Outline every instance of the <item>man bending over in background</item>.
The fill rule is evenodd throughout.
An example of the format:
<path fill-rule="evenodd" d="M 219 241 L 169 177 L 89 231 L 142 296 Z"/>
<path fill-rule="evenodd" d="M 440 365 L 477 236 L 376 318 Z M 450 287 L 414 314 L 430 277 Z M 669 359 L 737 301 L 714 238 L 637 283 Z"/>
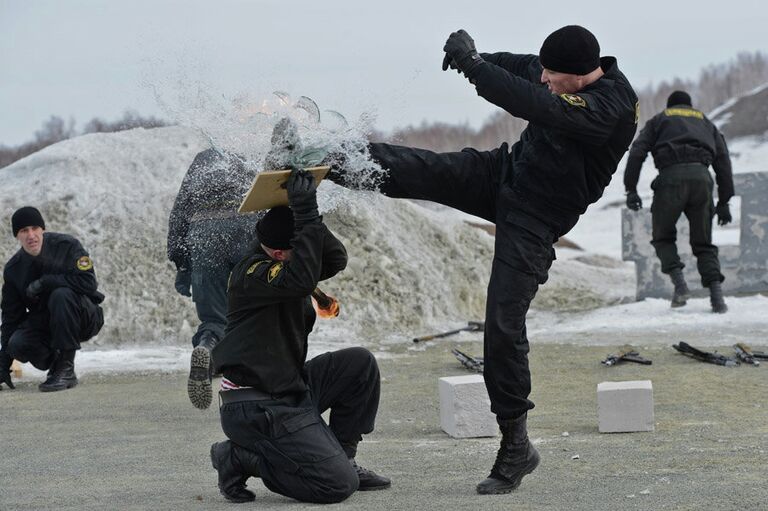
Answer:
<path fill-rule="evenodd" d="M 684 266 L 679 257 L 676 244 L 676 224 L 681 214 L 685 214 L 690 226 L 690 242 L 703 287 L 709 288 L 712 311 L 720 314 L 727 311 L 721 284 L 724 280 L 718 258 L 718 248 L 712 244 L 712 218 L 716 213 L 719 225 L 726 225 L 732 221 L 728 200 L 735 194 L 730 159 L 724 137 L 703 113 L 693 108 L 690 96 L 685 91 L 675 91 L 669 96 L 666 109 L 649 120 L 632 145 L 627 162 L 624 177 L 628 208 L 635 211 L 641 209 L 642 203 L 636 189 L 642 165 L 649 151 L 653 154 L 654 161 L 659 173 L 650 186 L 654 191 L 652 208 L 652 243 L 661 262 L 661 271 L 669 275 L 674 286 L 671 307 L 680 307 L 686 304 L 689 292 L 682 270 Z M 711 163 L 714 169 L 718 187 L 718 205 L 714 206 L 712 197 L 713 183 L 708 167 Z"/>

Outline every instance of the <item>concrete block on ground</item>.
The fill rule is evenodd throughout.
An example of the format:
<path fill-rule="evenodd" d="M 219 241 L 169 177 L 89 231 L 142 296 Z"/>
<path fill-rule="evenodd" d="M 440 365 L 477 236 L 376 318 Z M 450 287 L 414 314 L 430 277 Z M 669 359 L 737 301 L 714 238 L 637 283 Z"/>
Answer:
<path fill-rule="evenodd" d="M 597 384 L 599 433 L 650 431 L 654 431 L 654 414 L 652 381 L 648 380 L 634 381 L 604 382 Z"/>
<path fill-rule="evenodd" d="M 482 375 L 474 375 L 447 377 L 439 378 L 440 417 L 441 427 L 446 433 L 455 438 L 486 437 L 498 435 L 498 426 L 495 416 L 490 410 L 490 402 Z"/>

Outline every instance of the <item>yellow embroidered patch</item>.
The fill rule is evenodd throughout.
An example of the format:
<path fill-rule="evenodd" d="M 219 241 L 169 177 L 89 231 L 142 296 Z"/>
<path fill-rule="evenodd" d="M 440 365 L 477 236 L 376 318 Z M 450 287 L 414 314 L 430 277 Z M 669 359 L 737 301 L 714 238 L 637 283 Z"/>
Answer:
<path fill-rule="evenodd" d="M 664 112 L 666 116 L 675 116 L 692 117 L 700 119 L 704 119 L 704 114 L 701 112 L 693 109 L 683 108 L 667 108 Z"/>
<path fill-rule="evenodd" d="M 247 275 L 251 275 L 260 264 L 267 262 L 268 261 L 262 260 L 261 260 L 254 263 L 247 269 L 246 273 Z"/>
<path fill-rule="evenodd" d="M 268 272 L 268 282 L 272 282 L 277 276 L 282 269 L 283 268 L 283 264 L 282 262 L 278 262 L 273 265 L 270 268 Z"/>
<path fill-rule="evenodd" d="M 575 94 L 564 93 L 559 96 L 570 104 L 574 106 L 585 107 L 587 106 L 586 101 L 581 97 Z"/>
<path fill-rule="evenodd" d="M 91 259 L 87 256 L 81 256 L 77 261 L 76 265 L 77 269 L 83 271 L 87 271 L 93 268 L 93 263 Z"/>
<path fill-rule="evenodd" d="M 637 101 L 635 107 L 635 123 L 636 125 L 639 121 L 640 115 L 640 105 L 639 101 Z"/>

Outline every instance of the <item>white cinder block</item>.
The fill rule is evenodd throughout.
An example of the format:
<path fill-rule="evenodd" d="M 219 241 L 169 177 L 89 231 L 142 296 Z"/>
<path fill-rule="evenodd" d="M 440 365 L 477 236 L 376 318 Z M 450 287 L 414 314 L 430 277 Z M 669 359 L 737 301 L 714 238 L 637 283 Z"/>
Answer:
<path fill-rule="evenodd" d="M 447 377 L 439 378 L 440 416 L 441 428 L 452 437 L 459 438 L 496 436 L 498 432 L 498 427 L 495 416 L 490 410 L 490 402 L 484 382 L 483 375 L 474 375 Z"/>
<path fill-rule="evenodd" d="M 598 383 L 597 390 L 599 433 L 622 432 L 654 431 L 653 390 L 651 380 L 642 380 L 640 381 L 605 382 Z"/>

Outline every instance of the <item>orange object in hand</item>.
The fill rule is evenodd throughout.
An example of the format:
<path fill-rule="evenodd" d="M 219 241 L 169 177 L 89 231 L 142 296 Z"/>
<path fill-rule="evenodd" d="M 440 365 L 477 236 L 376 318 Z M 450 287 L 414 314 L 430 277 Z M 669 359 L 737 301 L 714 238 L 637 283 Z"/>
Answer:
<path fill-rule="evenodd" d="M 340 311 L 340 307 L 337 299 L 326 294 L 318 288 L 316 288 L 312 293 L 312 301 L 317 315 L 323 318 L 333 318 L 338 316 Z"/>

